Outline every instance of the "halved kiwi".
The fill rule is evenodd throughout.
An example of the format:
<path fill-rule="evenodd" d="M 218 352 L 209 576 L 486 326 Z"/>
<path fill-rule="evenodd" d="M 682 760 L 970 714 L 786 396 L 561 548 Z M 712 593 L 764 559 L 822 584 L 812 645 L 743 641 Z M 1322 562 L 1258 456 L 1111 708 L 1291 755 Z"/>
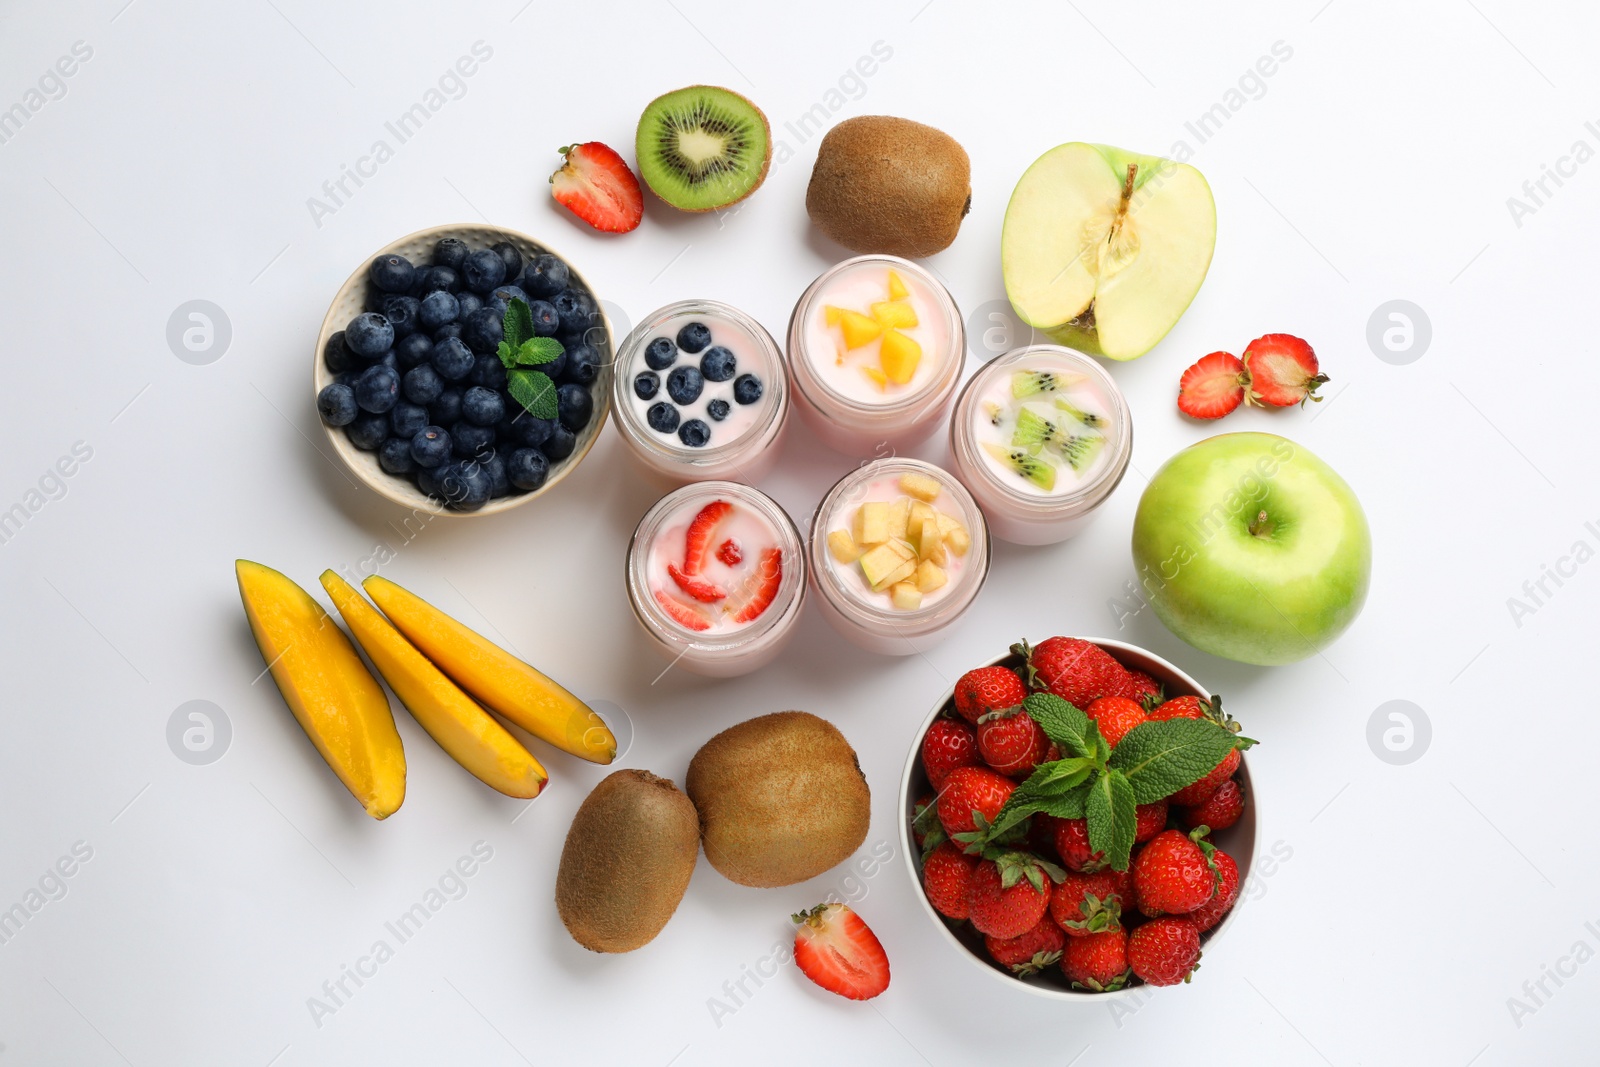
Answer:
<path fill-rule="evenodd" d="M 761 110 L 745 97 L 728 89 L 710 86 L 691 86 L 657 97 L 643 111 L 636 134 L 636 156 L 641 176 L 658 197 L 683 211 L 704 212 L 722 208 L 742 200 L 762 184 L 767 174 L 771 153 L 770 125 Z"/>

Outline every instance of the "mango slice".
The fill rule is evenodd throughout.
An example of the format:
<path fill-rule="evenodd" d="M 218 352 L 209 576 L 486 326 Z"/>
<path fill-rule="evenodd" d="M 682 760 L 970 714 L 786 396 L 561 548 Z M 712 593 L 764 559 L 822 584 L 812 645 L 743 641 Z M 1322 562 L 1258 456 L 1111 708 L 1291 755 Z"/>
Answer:
<path fill-rule="evenodd" d="M 529 799 L 536 797 L 549 777 L 544 768 L 500 722 L 484 710 L 424 656 L 359 593 L 332 570 L 325 571 L 319 579 L 353 635 L 395 694 L 433 739 L 464 768 L 486 784 L 507 796 Z"/>
<path fill-rule="evenodd" d="M 285 701 L 319 753 L 370 816 L 381 821 L 399 809 L 405 797 L 406 773 L 404 751 L 386 695 L 338 626 L 306 592 L 281 573 L 252 561 L 236 560 L 236 574 L 245 610 L 255 640 Z"/>
<path fill-rule="evenodd" d="M 888 382 L 888 378 L 880 368 L 869 366 L 863 366 L 861 369 L 864 375 L 876 385 L 880 391 L 885 389 Z"/>
<path fill-rule="evenodd" d="M 888 295 L 891 300 L 901 300 L 909 297 L 910 292 L 897 272 L 889 269 L 887 279 Z"/>
<path fill-rule="evenodd" d="M 412 593 L 375 574 L 362 581 L 366 592 L 401 633 L 448 677 L 484 705 L 561 750 L 599 764 L 609 764 L 616 756 L 616 740 L 599 715 L 568 691 L 538 671 Z"/>
<path fill-rule="evenodd" d="M 912 380 L 922 355 L 921 346 L 916 340 L 894 329 L 888 329 L 883 332 L 880 350 L 880 363 L 889 380 L 897 384 L 907 384 Z"/>
<path fill-rule="evenodd" d="M 883 333 L 883 326 L 874 319 L 853 310 L 843 310 L 839 322 L 847 349 L 854 349 L 862 347 L 876 339 Z"/>
<path fill-rule="evenodd" d="M 832 305 L 824 305 L 824 311 L 825 325 L 831 327 L 839 324 L 842 313 L 842 309 Z"/>
<path fill-rule="evenodd" d="M 902 328 L 911 328 L 919 325 L 915 310 L 907 301 L 896 300 L 876 302 L 871 305 L 872 317 L 885 327 Z"/>

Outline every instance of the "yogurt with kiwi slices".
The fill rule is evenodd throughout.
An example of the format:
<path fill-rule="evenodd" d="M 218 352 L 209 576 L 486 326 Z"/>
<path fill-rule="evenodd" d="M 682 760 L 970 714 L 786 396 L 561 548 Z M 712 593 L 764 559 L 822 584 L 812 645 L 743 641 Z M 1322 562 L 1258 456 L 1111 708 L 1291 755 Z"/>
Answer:
<path fill-rule="evenodd" d="M 967 414 L 981 455 L 995 477 L 1019 492 L 1046 496 L 1071 493 L 1097 477 L 1113 450 L 1107 448 L 1111 405 L 1099 381 L 1084 372 L 1070 354 L 1039 353 L 989 382 Z"/>
<path fill-rule="evenodd" d="M 651 102 L 641 115 L 636 134 L 636 156 L 641 176 L 657 196 L 674 207 L 693 213 L 722 209 L 747 197 L 764 182 L 771 158 L 771 129 L 763 112 L 747 98 L 728 89 L 711 86 L 691 86 L 662 95 Z"/>

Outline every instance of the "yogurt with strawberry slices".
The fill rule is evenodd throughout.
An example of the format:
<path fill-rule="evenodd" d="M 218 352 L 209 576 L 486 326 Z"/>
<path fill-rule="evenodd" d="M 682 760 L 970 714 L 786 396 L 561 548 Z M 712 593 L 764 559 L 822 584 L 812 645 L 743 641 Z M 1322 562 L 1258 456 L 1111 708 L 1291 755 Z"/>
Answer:
<path fill-rule="evenodd" d="M 745 484 L 709 480 L 682 487 L 658 501 L 638 523 L 627 553 L 627 580 L 630 604 L 651 643 L 668 662 L 696 674 L 723 677 L 747 673 L 769 663 L 791 636 L 805 597 L 807 563 L 798 531 L 784 510 L 768 497 Z"/>

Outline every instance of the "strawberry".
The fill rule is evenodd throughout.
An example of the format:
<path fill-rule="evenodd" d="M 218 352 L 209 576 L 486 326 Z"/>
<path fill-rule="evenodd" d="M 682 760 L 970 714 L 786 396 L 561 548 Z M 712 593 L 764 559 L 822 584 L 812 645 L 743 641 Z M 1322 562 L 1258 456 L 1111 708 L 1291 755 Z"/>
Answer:
<path fill-rule="evenodd" d="M 1227 352 L 1219 351 L 1204 356 L 1184 372 L 1180 380 L 1177 404 L 1180 411 L 1194 418 L 1206 420 L 1218 419 L 1232 412 L 1245 400 L 1250 377 L 1245 365 L 1240 359 Z"/>
<path fill-rule="evenodd" d="M 1231 778 L 1237 769 L 1241 759 L 1239 749 L 1232 749 L 1212 771 L 1197 781 L 1177 791 L 1169 797 L 1169 803 L 1182 807 L 1202 805 L 1220 790 L 1221 786 Z"/>
<path fill-rule="evenodd" d="M 717 527 L 733 510 L 731 503 L 721 500 L 715 500 L 703 507 L 691 522 L 686 533 L 684 562 L 681 570 L 687 575 L 693 576 L 701 574 Z"/>
<path fill-rule="evenodd" d="M 1019 706 L 1027 695 L 1027 689 L 1014 671 L 1002 666 L 988 666 L 971 670 L 960 676 L 954 690 L 954 702 L 957 713 L 976 726 L 980 718 L 987 713 Z"/>
<path fill-rule="evenodd" d="M 1044 813 L 1037 813 L 1029 818 L 1027 837 L 1027 848 L 1041 855 L 1056 856 L 1055 843 L 1056 826 L 1062 820 Z"/>
<path fill-rule="evenodd" d="M 1122 988 L 1128 980 L 1128 933 L 1120 927 L 1103 932 L 1067 939 L 1061 962 L 1063 972 L 1074 987 L 1097 992 L 1107 992 Z"/>
<path fill-rule="evenodd" d="M 1195 926 L 1196 930 L 1203 933 L 1218 924 L 1236 902 L 1240 885 L 1240 873 L 1236 862 L 1224 851 L 1217 849 L 1212 856 L 1219 875 L 1218 889 L 1212 899 L 1193 912 L 1187 914 L 1184 918 Z"/>
<path fill-rule="evenodd" d="M 1241 758 L 1239 749 L 1251 747 L 1255 742 L 1247 738 L 1238 738 L 1238 747 L 1227 754 L 1212 771 L 1197 781 L 1177 791 L 1168 798 L 1171 804 L 1182 807 L 1200 805 L 1210 798 L 1237 770 Z M 1208 719 L 1236 734 L 1240 725 L 1222 709 L 1219 697 L 1213 697 L 1210 701 L 1195 696 L 1183 696 L 1166 701 L 1148 714 L 1151 721 L 1165 721 L 1178 718 Z"/>
<path fill-rule="evenodd" d="M 1187 913 L 1198 909 L 1214 896 L 1218 883 L 1218 873 L 1211 859 L 1215 847 L 1198 839 L 1198 831 L 1187 835 L 1176 829 L 1163 831 L 1150 840 L 1134 858 L 1130 868 L 1139 910 L 1149 916 Z"/>
<path fill-rule="evenodd" d="M 1047 917 L 1041 919 L 1031 929 L 1016 937 L 1004 939 L 985 936 L 985 946 L 991 958 L 1019 977 L 1025 977 L 1038 973 L 1061 959 L 1066 939 L 1060 927 Z"/>
<path fill-rule="evenodd" d="M 781 585 L 782 575 L 782 550 L 775 547 L 764 550 L 755 570 L 745 582 L 739 591 L 723 606 L 732 623 L 746 623 L 758 618 L 772 603 Z"/>
<path fill-rule="evenodd" d="M 1023 852 L 1004 852 L 994 859 L 980 859 L 971 875 L 968 900 L 968 917 L 975 929 L 989 936 L 1002 939 L 1020 936 L 1034 927 L 1045 916 L 1051 894 L 1048 884 L 1055 873 L 1061 873 L 1032 854 Z"/>
<path fill-rule="evenodd" d="M 1119 928 L 1122 910 L 1134 910 L 1129 873 L 1103 869 L 1095 872 L 1068 872 L 1052 892 L 1049 908 L 1051 918 L 1070 936 L 1075 938 Z"/>
<path fill-rule="evenodd" d="M 1139 926 L 1128 936 L 1127 959 L 1133 973 L 1148 984 L 1162 986 L 1187 982 L 1200 957 L 1199 934 L 1192 922 L 1177 918 L 1158 918 Z"/>
<path fill-rule="evenodd" d="M 1092 852 L 1089 846 L 1086 819 L 1057 819 L 1054 842 L 1057 853 L 1065 866 L 1072 871 L 1085 871 L 1096 870 L 1103 865 L 1103 852 Z"/>
<path fill-rule="evenodd" d="M 725 599 L 728 594 L 714 583 L 688 575 L 675 564 L 669 562 L 667 568 L 669 575 L 682 591 L 696 600 L 707 603 L 712 603 Z"/>
<path fill-rule="evenodd" d="M 1011 777 L 1025 778 L 1044 760 L 1050 746 L 1049 738 L 1030 715 L 1019 709 L 991 712 L 983 717 L 977 729 L 976 738 L 979 752 L 984 762 L 998 772 Z"/>
<path fill-rule="evenodd" d="M 1245 403 L 1284 407 L 1304 404 L 1307 399 L 1320 402 L 1322 398 L 1316 395 L 1317 388 L 1329 380 L 1327 375 L 1320 372 L 1316 355 L 1304 340 L 1288 334 L 1269 334 L 1253 340 L 1245 350 L 1242 361 L 1251 384 Z"/>
<path fill-rule="evenodd" d="M 659 606 L 675 621 L 689 629 L 696 631 L 704 631 L 710 628 L 711 622 L 698 608 L 684 603 L 670 596 L 662 590 L 655 590 L 655 598 Z"/>
<path fill-rule="evenodd" d="M 596 230 L 615 233 L 630 232 L 641 223 L 644 206 L 642 193 L 638 180 L 619 154 L 601 142 L 593 141 L 560 148 L 564 158 L 563 166 L 550 177 L 554 199 Z"/>
<path fill-rule="evenodd" d="M 1163 701 L 1162 688 L 1150 675 L 1142 671 L 1130 669 L 1128 673 L 1132 684 L 1131 698 L 1138 701 L 1147 711 L 1160 705 Z"/>
<path fill-rule="evenodd" d="M 1151 721 L 1165 721 L 1178 718 L 1200 719 L 1212 716 L 1212 705 L 1204 699 L 1196 696 L 1182 696 L 1165 701 L 1150 711 L 1148 716 Z"/>
<path fill-rule="evenodd" d="M 972 874 L 979 861 L 977 857 L 966 854 L 959 846 L 946 841 L 929 853 L 923 861 L 923 886 L 928 901 L 939 913 L 953 920 L 965 920 L 968 916 L 968 900 Z"/>
<path fill-rule="evenodd" d="M 1167 800 L 1161 800 L 1154 803 L 1136 806 L 1136 825 L 1135 844 L 1146 843 L 1166 828 L 1169 806 Z"/>
<path fill-rule="evenodd" d="M 979 820 L 985 826 L 992 824 L 1016 786 L 1015 782 L 987 768 L 975 766 L 962 766 L 949 772 L 938 800 L 938 816 L 947 834 L 970 833 L 979 829 Z"/>
<path fill-rule="evenodd" d="M 1132 683 L 1125 668 L 1098 646 L 1078 638 L 1052 637 L 1031 648 L 1025 641 L 1013 646 L 1012 651 L 1024 657 L 1027 664 L 1027 677 L 1033 687 L 1046 690 L 1081 709 L 1102 696 L 1128 696 L 1132 690 Z"/>
<path fill-rule="evenodd" d="M 867 1000 L 879 995 L 888 987 L 890 979 L 889 961 L 879 940 L 851 908 L 841 903 L 825 903 L 791 917 L 798 925 L 794 946 L 794 959 L 803 974 L 822 988 L 852 1000 Z"/>
<path fill-rule="evenodd" d="M 958 767 L 978 765 L 979 759 L 977 738 L 971 726 L 959 719 L 940 718 L 933 723 L 924 736 L 921 747 L 921 759 L 931 785 L 936 790 L 942 789 L 948 773 Z"/>
<path fill-rule="evenodd" d="M 917 800 L 914 806 L 912 821 L 912 831 L 915 842 L 919 849 L 925 852 L 928 850 L 928 839 L 933 828 L 938 826 L 935 805 L 936 798 L 931 794 L 927 794 Z M 942 826 L 939 830 L 939 840 L 944 840 Z"/>
<path fill-rule="evenodd" d="M 1127 732 L 1148 719 L 1143 705 L 1128 697 L 1112 696 L 1095 699 L 1084 710 L 1086 715 L 1095 722 L 1101 734 L 1113 749 Z"/>
<path fill-rule="evenodd" d="M 1179 821 L 1192 829 L 1205 824 L 1211 831 L 1223 830 L 1235 825 L 1244 812 L 1245 801 L 1242 789 L 1236 779 L 1230 778 L 1221 784 L 1211 796 L 1198 805 L 1180 807 L 1177 812 Z"/>
<path fill-rule="evenodd" d="M 731 538 L 724 541 L 717 550 L 717 558 L 729 566 L 734 566 L 743 560 L 742 548 L 738 540 Z"/>

